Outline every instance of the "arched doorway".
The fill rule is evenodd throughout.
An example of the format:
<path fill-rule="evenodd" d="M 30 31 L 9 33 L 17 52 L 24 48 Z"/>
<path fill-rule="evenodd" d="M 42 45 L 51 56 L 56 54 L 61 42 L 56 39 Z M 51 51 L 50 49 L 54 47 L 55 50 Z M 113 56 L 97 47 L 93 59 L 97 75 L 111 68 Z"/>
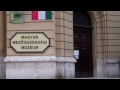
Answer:
<path fill-rule="evenodd" d="M 92 49 L 93 51 L 92 46 L 92 29 L 91 20 L 87 12 L 83 11 L 73 11 L 73 17 L 74 33 L 74 57 L 75 57 L 77 61 L 75 65 L 75 76 L 76 78 L 85 77 L 93 77 L 93 53 Z"/>

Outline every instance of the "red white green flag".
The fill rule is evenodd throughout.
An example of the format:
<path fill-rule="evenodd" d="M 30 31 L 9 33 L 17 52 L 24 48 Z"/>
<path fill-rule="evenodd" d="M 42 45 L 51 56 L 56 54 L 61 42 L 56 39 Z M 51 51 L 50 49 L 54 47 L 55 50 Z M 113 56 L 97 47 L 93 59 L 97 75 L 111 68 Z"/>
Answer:
<path fill-rule="evenodd" d="M 52 19 L 52 11 L 32 11 L 32 20 L 48 20 Z"/>

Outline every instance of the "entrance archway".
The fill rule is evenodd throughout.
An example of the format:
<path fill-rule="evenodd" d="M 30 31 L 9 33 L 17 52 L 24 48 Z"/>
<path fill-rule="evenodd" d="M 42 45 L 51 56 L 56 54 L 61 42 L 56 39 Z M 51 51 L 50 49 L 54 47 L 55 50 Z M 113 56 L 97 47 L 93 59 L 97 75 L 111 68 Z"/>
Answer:
<path fill-rule="evenodd" d="M 73 11 L 73 17 L 74 33 L 74 57 L 75 57 L 77 61 L 75 65 L 75 76 L 76 78 L 85 77 L 93 77 L 93 56 L 92 41 L 92 27 L 91 20 L 88 13 L 84 11 Z"/>

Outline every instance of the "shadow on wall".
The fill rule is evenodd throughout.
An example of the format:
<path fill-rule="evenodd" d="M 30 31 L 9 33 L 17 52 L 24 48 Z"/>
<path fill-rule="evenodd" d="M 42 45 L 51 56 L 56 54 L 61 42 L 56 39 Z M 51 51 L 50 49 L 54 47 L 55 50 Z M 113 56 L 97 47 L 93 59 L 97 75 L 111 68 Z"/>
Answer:
<path fill-rule="evenodd" d="M 6 64 L 4 62 L 4 58 L 6 57 L 0 57 L 0 79 L 6 79 Z"/>

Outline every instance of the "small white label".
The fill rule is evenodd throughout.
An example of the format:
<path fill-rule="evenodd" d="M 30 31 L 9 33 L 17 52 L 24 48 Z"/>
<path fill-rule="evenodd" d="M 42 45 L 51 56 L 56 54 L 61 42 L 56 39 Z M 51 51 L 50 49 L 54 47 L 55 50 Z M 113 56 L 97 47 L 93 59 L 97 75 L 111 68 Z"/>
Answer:
<path fill-rule="evenodd" d="M 76 54 L 75 59 L 79 59 L 79 56 L 77 55 Z"/>
<path fill-rule="evenodd" d="M 79 55 L 79 50 L 74 50 L 74 55 Z"/>

